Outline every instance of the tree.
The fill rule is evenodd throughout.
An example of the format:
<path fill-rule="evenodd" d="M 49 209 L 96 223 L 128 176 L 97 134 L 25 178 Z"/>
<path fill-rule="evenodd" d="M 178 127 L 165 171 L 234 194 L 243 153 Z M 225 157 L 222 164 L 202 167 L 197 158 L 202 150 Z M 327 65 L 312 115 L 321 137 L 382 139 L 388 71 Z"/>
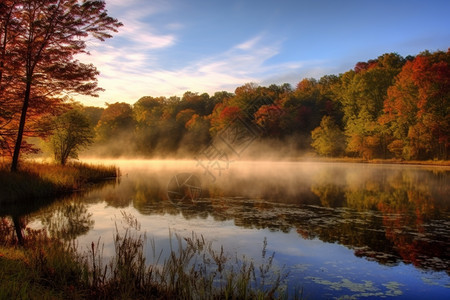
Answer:
<path fill-rule="evenodd" d="M 439 51 L 434 53 L 424 52 L 406 63 L 396 78 L 394 85 L 389 88 L 384 105 L 384 115 L 380 117 L 379 121 L 389 128 L 392 136 L 392 140 L 388 147 L 391 152 L 406 159 L 421 159 L 434 158 L 447 159 L 450 146 L 450 116 L 449 111 L 450 103 L 450 51 L 445 52 Z"/>
<path fill-rule="evenodd" d="M 211 137 L 209 133 L 210 127 L 210 123 L 208 119 L 197 114 L 194 114 L 189 121 L 185 124 L 187 131 L 183 138 L 182 145 L 187 151 L 194 152 L 198 152 L 207 145 L 211 142 Z"/>
<path fill-rule="evenodd" d="M 17 83 L 13 95 L 16 103 L 20 103 L 18 128 L 11 167 L 11 171 L 16 171 L 26 124 L 29 108 L 35 106 L 45 107 L 51 110 L 50 102 L 64 102 L 64 96 L 71 93 L 76 93 L 94 96 L 101 90 L 97 85 L 96 77 L 99 73 L 93 65 L 83 64 L 74 58 L 75 54 L 86 53 L 86 45 L 85 40 L 89 35 L 102 41 L 111 37 L 110 32 L 116 32 L 118 27 L 122 25 L 115 19 L 108 16 L 104 1 L 88 0 L 18 0 L 5 2 L 11 10 L 11 21 L 2 23 L 2 37 L 10 42 L 1 50 L 9 55 L 9 60 L 2 59 L 3 66 L 2 70 L 9 70 L 14 65 L 16 71 L 10 74 Z"/>
<path fill-rule="evenodd" d="M 131 105 L 127 103 L 121 102 L 117 102 L 109 105 L 107 102 L 107 108 L 103 111 L 99 121 L 96 127 L 96 130 L 99 140 L 104 142 L 113 139 L 117 139 L 121 134 L 125 133 L 129 135 L 134 132 L 135 122 L 133 116 L 133 111 Z"/>
<path fill-rule="evenodd" d="M 313 140 L 312 145 L 319 154 L 325 156 L 335 156 L 342 155 L 344 151 L 345 147 L 345 138 L 344 134 L 340 128 L 336 124 L 332 117 L 328 116 L 324 116 L 321 121 L 320 126 L 316 128 L 311 132 L 312 140 Z"/>
<path fill-rule="evenodd" d="M 97 107 L 91 106 L 81 106 L 81 110 L 83 114 L 87 117 L 92 127 L 95 127 L 98 123 L 104 110 L 104 108 Z"/>
<path fill-rule="evenodd" d="M 255 123 L 261 127 L 264 131 L 266 136 L 276 137 L 280 137 L 282 130 L 280 124 L 280 120 L 283 116 L 283 112 L 280 106 L 275 104 L 270 105 L 265 105 L 261 106 L 255 114 Z"/>
<path fill-rule="evenodd" d="M 78 110 L 73 109 L 55 118 L 54 123 L 54 133 L 51 137 L 50 142 L 50 146 L 54 154 L 55 161 L 59 162 L 61 165 L 65 165 L 68 158 L 77 158 L 80 150 L 92 144 L 94 136 L 94 132 L 89 122 L 89 119 Z"/>
<path fill-rule="evenodd" d="M 15 120 L 18 112 L 18 108 L 14 98 L 18 95 L 15 87 L 21 86 L 18 81 L 17 71 L 18 67 L 17 62 L 12 55 L 13 51 L 11 45 L 14 41 L 17 35 L 18 27 L 17 21 L 12 17 L 15 13 L 15 7 L 18 1 L 1 1 L 0 4 L 0 154 L 3 156 L 8 156 L 12 157 L 14 145 L 14 137 L 15 133 L 14 128 L 17 128 Z"/>
<path fill-rule="evenodd" d="M 348 137 L 348 151 L 357 153 L 366 158 L 371 158 L 374 156 L 385 156 L 387 149 L 385 130 L 378 122 L 378 118 L 383 114 L 383 104 L 387 94 L 388 88 L 393 84 L 395 77 L 400 71 L 405 61 L 400 55 L 393 53 L 389 53 L 378 57 L 376 60 L 370 60 L 366 63 L 362 62 L 356 63 L 355 70 L 351 70 L 341 75 L 341 85 L 338 93 L 344 114 L 345 132 Z"/>

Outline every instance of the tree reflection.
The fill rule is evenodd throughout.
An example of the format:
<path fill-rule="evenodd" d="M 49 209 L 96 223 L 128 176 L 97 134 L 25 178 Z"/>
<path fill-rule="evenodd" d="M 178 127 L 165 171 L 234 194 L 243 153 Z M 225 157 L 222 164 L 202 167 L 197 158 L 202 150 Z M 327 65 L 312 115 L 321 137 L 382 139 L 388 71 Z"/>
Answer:
<path fill-rule="evenodd" d="M 323 206 L 330 206 L 330 192 L 339 197 L 341 191 L 345 192 L 345 200 L 347 207 L 355 211 L 354 213 L 344 214 L 337 212 L 340 222 L 331 222 L 334 226 L 317 226 L 313 229 L 313 233 L 306 231 L 304 226 L 297 231 L 304 237 L 318 236 L 322 241 L 337 242 L 356 249 L 354 254 L 372 259 L 384 264 L 399 261 L 412 264 L 423 269 L 443 270 L 449 272 L 450 258 L 447 250 L 450 246 L 448 239 L 450 228 L 443 226 L 437 227 L 438 220 L 449 220 L 449 205 L 442 200 L 445 196 L 442 186 L 444 180 L 440 173 L 421 172 L 406 170 L 371 169 L 364 173 L 347 173 L 347 184 L 331 186 L 328 181 L 315 183 L 310 189 L 319 197 Z M 445 231 L 444 235 L 436 233 Z M 357 212 L 363 213 L 360 217 Z"/>
<path fill-rule="evenodd" d="M 315 195 L 319 197 L 321 205 L 325 207 L 342 207 L 345 203 L 344 190 L 341 184 L 341 179 L 346 175 L 342 169 L 332 170 L 333 171 L 325 170 L 315 175 L 312 185 L 311 183 L 311 190 Z"/>
<path fill-rule="evenodd" d="M 163 214 L 180 215 L 187 219 L 212 217 L 216 221 L 233 220 L 236 226 L 284 232 L 296 230 L 300 237 L 307 239 L 317 238 L 325 242 L 338 243 L 354 250 L 355 255 L 384 264 L 412 263 L 419 268 L 448 272 L 450 265 L 449 249 L 450 223 L 449 203 L 445 200 L 449 191 L 448 172 L 431 172 L 422 169 L 367 166 L 360 166 L 353 168 L 332 166 L 334 168 L 319 168 L 309 176 L 282 175 L 281 179 L 259 173 L 248 176 L 234 174 L 224 181 L 201 187 L 205 190 L 204 198 L 187 200 L 180 203 L 172 203 L 167 197 L 167 182 L 163 180 L 159 174 L 150 174 L 123 181 L 118 188 L 103 195 L 106 204 L 119 208 L 132 204 L 141 215 Z"/>
<path fill-rule="evenodd" d="M 20 245 L 22 245 L 24 241 L 24 233 L 26 226 L 27 222 L 26 218 L 15 215 L 10 217 L 0 217 L 0 245 L 6 245 L 18 243 Z"/>
<path fill-rule="evenodd" d="M 57 203 L 44 211 L 40 216 L 41 221 L 51 236 L 67 240 L 71 240 L 83 234 L 86 234 L 89 230 L 93 228 L 95 222 L 92 219 L 92 213 L 89 213 L 85 203 L 71 199 L 70 199 Z"/>

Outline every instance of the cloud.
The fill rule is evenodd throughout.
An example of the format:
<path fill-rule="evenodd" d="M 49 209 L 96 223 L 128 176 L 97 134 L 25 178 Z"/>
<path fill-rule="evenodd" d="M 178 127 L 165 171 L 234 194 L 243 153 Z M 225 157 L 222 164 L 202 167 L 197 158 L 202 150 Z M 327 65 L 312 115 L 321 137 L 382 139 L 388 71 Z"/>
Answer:
<path fill-rule="evenodd" d="M 159 34 L 152 28 L 148 26 L 145 26 L 145 23 L 134 21 L 129 22 L 125 22 L 124 25 L 125 25 L 116 36 L 123 39 L 122 43 L 129 46 L 121 46 L 124 48 L 131 48 L 142 50 L 149 50 L 169 47 L 175 44 L 176 37 L 172 34 Z"/>
<path fill-rule="evenodd" d="M 172 9 L 171 2 L 159 0 L 147 2 L 136 0 L 125 1 L 119 0 L 109 0 L 106 5 L 111 15 L 118 18 L 124 25 L 112 39 L 105 42 L 90 41 L 88 47 L 92 55 L 82 55 L 78 57 L 82 62 L 93 63 L 101 73 L 99 77 L 99 86 L 105 89 L 98 98 L 84 97 L 75 98 L 89 105 L 102 105 L 106 102 L 124 101 L 133 104 L 141 97 L 146 95 L 157 96 L 164 96 L 181 95 L 188 90 L 201 93 L 206 92 L 212 94 L 217 91 L 225 90 L 233 92 L 235 88 L 248 82 L 262 83 L 266 78 L 277 78 L 290 77 L 306 64 L 302 62 L 282 63 L 271 63 L 270 60 L 278 55 L 282 50 L 283 41 L 278 38 L 270 37 L 264 32 L 258 33 L 245 40 L 238 41 L 223 50 L 195 60 L 190 60 L 180 63 L 175 67 L 167 67 L 166 61 L 171 59 L 170 53 L 182 53 L 177 47 L 177 43 L 182 39 L 176 35 L 187 29 L 189 25 L 183 24 L 169 14 Z M 177 61 L 182 61 L 182 57 L 177 57 Z M 165 24 L 159 20 L 168 20 Z"/>
<path fill-rule="evenodd" d="M 261 40 L 262 36 L 260 35 L 257 36 L 249 40 L 237 45 L 235 48 L 238 49 L 244 50 L 248 50 L 254 48 L 255 45 Z"/>
<path fill-rule="evenodd" d="M 269 77 L 275 80 L 270 83 L 277 83 L 277 79 L 287 79 L 298 82 L 294 75 L 301 69 L 308 66 L 308 62 L 269 63 L 270 59 L 278 55 L 282 49 L 282 41 L 275 41 L 263 34 L 258 34 L 242 42 L 237 43 L 221 52 L 193 61 L 189 61 L 175 69 L 167 69 L 161 61 L 161 50 L 175 45 L 176 38 L 171 35 L 152 35 L 150 26 L 136 20 L 125 23 L 125 28 L 119 36 L 122 41 L 106 46 L 95 46 L 89 57 L 84 56 L 82 60 L 91 62 L 100 69 L 99 85 L 106 90 L 98 99 L 82 97 L 76 98 L 89 105 L 102 105 L 106 102 L 124 101 L 133 104 L 142 96 L 169 96 L 176 95 L 181 96 L 185 91 L 214 93 L 223 90 L 233 92 L 235 88 L 249 82 L 265 83 Z M 292 81 L 282 81 L 281 83 Z"/>

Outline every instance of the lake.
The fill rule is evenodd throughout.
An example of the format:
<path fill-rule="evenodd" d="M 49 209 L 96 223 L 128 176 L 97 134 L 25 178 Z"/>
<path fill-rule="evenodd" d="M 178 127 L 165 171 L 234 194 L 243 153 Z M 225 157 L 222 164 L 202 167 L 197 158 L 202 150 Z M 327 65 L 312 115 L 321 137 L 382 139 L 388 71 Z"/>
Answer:
<path fill-rule="evenodd" d="M 222 245 L 226 253 L 259 262 L 265 239 L 267 253 L 275 253 L 274 266 L 288 275 L 284 283 L 292 293 L 301 289 L 305 299 L 394 297 L 398 299 L 450 299 L 450 168 L 403 165 L 295 162 L 235 161 L 220 165 L 203 165 L 200 161 L 140 160 L 105 161 L 104 164 L 114 164 L 120 167 L 122 176 L 118 181 L 56 201 L 27 215 L 28 226 L 35 228 L 46 228 L 51 234 L 69 239 L 76 239 L 81 250 L 86 250 L 92 242 L 104 242 L 104 256 L 111 256 L 115 250 L 112 241 L 116 226 L 122 228 L 123 214 L 130 214 L 136 217 L 149 242 L 154 240 L 157 250 L 167 253 L 176 235 L 189 238 L 193 234 L 201 235 L 219 250 Z M 146 248 L 147 260 L 153 261 L 149 243 Z"/>

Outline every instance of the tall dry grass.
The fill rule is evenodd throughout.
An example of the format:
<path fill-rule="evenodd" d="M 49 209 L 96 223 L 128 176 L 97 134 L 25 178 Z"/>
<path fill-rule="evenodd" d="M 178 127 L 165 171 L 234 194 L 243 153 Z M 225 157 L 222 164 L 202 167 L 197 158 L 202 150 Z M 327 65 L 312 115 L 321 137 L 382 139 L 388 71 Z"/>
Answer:
<path fill-rule="evenodd" d="M 144 249 L 147 243 L 145 233 L 140 232 L 140 225 L 132 216 L 124 214 L 129 226 L 122 230 L 117 227 L 114 236 L 115 255 L 108 261 L 103 257 L 101 240 L 92 243 L 89 250 L 81 254 L 74 242 L 65 242 L 49 238 L 44 230 L 24 232 L 24 245 L 20 247 L 14 242 L 12 221 L 2 217 L 0 224 L 0 236 L 9 237 L 9 242 L 0 243 L 0 299 L 20 298 L 25 299 L 193 299 L 280 299 L 289 298 L 285 284 L 288 273 L 274 264 L 274 253 L 267 255 L 267 240 L 262 243 L 261 257 L 258 263 L 244 256 L 240 257 L 226 253 L 222 247 L 218 250 L 214 248 L 212 243 L 193 233 L 190 237 L 183 238 L 177 235 L 171 235 L 171 246 L 167 258 L 163 259 L 162 250 L 157 253 L 155 241 L 149 241 L 154 260 L 148 262 L 145 257 Z"/>
<path fill-rule="evenodd" d="M 148 262 L 144 254 L 144 248 L 146 244 L 146 235 L 140 231 L 140 225 L 132 216 L 123 214 L 129 225 L 123 232 L 116 227 L 114 237 L 115 255 L 109 262 L 105 263 L 100 242 L 92 243 L 90 250 L 84 257 L 83 263 L 86 278 L 90 285 L 94 287 L 97 293 L 95 297 L 107 299 L 120 295 L 120 298 L 150 298 L 155 297 L 159 299 L 275 299 L 287 297 L 285 281 L 289 273 L 274 264 L 274 253 L 267 255 L 267 240 L 263 242 L 260 260 L 259 264 L 244 256 L 240 257 L 226 253 L 222 247 L 218 250 L 214 248 L 212 242 L 206 241 L 204 237 L 193 233 L 189 238 L 171 234 L 167 258 L 162 261 L 163 251 L 157 252 L 155 240 L 150 240 L 152 261 Z"/>
<path fill-rule="evenodd" d="M 18 172 L 11 173 L 7 164 L 0 165 L 0 203 L 13 202 L 25 199 L 33 199 L 46 197 L 50 197 L 77 190 L 94 183 L 110 178 L 114 178 L 119 175 L 118 170 L 113 166 L 93 165 L 81 163 L 75 163 L 64 166 L 48 163 L 26 162 L 21 162 Z"/>

